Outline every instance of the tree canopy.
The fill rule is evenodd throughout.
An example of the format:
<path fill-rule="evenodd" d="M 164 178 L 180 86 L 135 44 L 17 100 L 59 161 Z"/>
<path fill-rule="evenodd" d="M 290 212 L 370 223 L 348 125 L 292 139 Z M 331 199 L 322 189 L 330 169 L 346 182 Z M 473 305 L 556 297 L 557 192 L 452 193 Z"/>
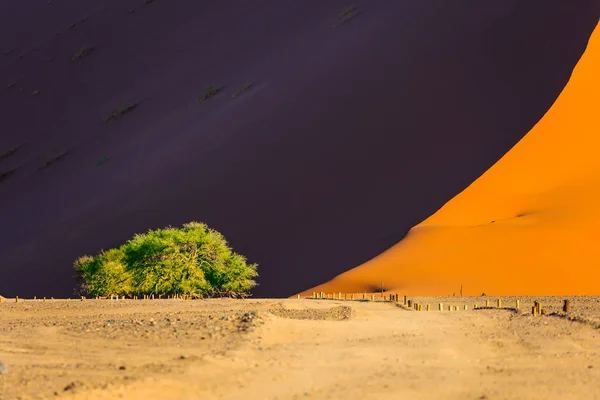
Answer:
<path fill-rule="evenodd" d="M 223 235 L 202 223 L 191 222 L 180 228 L 168 227 L 164 229 L 151 230 L 146 233 L 136 235 L 120 247 L 104 251 L 93 257 L 85 255 L 75 261 L 76 276 L 81 294 L 97 296 L 112 295 L 153 294 L 187 294 L 202 297 L 225 295 L 230 296 L 245 296 L 256 284 L 257 264 L 248 264 L 245 257 L 233 252 Z"/>

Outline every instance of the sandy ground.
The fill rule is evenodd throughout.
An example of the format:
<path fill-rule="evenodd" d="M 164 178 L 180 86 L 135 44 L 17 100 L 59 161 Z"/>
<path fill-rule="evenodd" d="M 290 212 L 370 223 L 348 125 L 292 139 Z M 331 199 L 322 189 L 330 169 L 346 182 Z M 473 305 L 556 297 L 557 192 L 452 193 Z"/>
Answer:
<path fill-rule="evenodd" d="M 535 318 L 524 312 L 533 304 L 534 298 L 521 298 L 522 312 L 492 309 L 472 311 L 472 303 L 485 304 L 485 298 L 414 298 L 422 304 L 469 305 L 469 311 L 416 312 L 391 303 L 329 300 L 104 301 L 4 302 L 0 305 L 0 360 L 8 366 L 8 372 L 0 376 L 0 399 L 42 399 L 46 398 L 85 399 L 197 399 L 323 399 L 332 398 L 389 399 L 600 399 L 600 318 L 600 298 L 573 298 L 570 316 L 579 322 L 553 315 Z M 562 298 L 537 298 L 550 313 L 559 310 Z M 503 298 L 504 306 L 513 307 L 514 298 Z M 494 305 L 497 298 L 488 298 Z"/>

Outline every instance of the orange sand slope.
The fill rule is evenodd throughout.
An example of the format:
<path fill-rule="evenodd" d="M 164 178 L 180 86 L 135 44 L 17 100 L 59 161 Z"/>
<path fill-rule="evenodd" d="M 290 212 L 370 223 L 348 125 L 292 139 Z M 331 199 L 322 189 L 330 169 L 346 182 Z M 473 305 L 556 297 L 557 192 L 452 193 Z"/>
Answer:
<path fill-rule="evenodd" d="M 328 292 L 358 292 L 378 287 L 383 281 L 387 290 L 397 290 L 407 294 L 458 294 L 462 283 L 465 295 L 496 294 L 554 295 L 559 294 L 585 295 L 600 294 L 600 27 L 596 27 L 586 51 L 574 71 L 570 81 L 553 106 L 536 126 L 504 157 L 465 190 L 443 206 L 439 211 L 412 229 L 404 240 L 377 257 L 306 293 L 316 290 Z"/>

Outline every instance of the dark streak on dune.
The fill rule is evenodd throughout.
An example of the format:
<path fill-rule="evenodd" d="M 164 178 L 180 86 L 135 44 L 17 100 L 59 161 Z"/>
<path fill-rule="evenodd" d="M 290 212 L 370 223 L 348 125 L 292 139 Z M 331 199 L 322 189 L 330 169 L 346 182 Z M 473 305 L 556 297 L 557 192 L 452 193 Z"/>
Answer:
<path fill-rule="evenodd" d="M 127 13 L 142 4 L 137 0 L 66 0 L 50 3 L 9 1 L 0 3 L 0 49 L 17 49 L 26 58 L 0 58 L 0 84 L 17 83 L 24 91 L 0 91 L 1 126 L 0 149 L 28 142 L 28 150 L 14 155 L 21 172 L 0 186 L 0 292 L 9 296 L 64 296 L 72 293 L 72 262 L 77 256 L 113 246 L 142 230 L 199 219 L 224 233 L 236 249 L 261 265 L 257 295 L 285 296 L 325 281 L 383 251 L 490 167 L 540 119 L 565 85 L 598 19 L 598 0 L 548 0 L 485 2 L 469 0 L 444 1 L 378 0 L 356 2 L 361 16 L 332 30 L 332 20 L 346 4 L 336 0 L 305 3 L 292 0 L 164 1 Z M 98 120 L 98 114 L 132 98 L 143 99 L 144 107 L 110 127 Z M 70 155 L 42 174 L 34 174 L 41 156 L 69 147 Z M 243 102 L 231 98 L 236 86 L 250 77 L 262 86 Z M 198 90 L 218 81 L 226 92 L 197 107 Z M 70 62 L 83 42 L 103 48 L 83 63 Z M 111 162 L 96 169 L 97 154 L 111 154 Z M 31 90 L 39 90 L 45 96 L 31 97 Z M 76 29 L 64 29 L 85 17 Z"/>
<path fill-rule="evenodd" d="M 14 155 L 20 148 L 20 146 L 15 146 L 17 147 L 13 147 L 1 153 L 0 154 L 0 161 L 1 161 L 10 157 Z"/>
<path fill-rule="evenodd" d="M 12 175 L 16 172 L 16 169 L 13 168 L 6 171 L 0 171 L 0 182 L 2 182 L 6 179 Z"/>

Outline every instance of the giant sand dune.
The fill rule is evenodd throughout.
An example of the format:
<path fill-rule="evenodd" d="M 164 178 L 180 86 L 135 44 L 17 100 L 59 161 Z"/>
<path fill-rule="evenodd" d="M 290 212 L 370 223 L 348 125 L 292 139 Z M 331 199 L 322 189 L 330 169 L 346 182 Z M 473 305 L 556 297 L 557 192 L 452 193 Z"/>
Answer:
<path fill-rule="evenodd" d="M 345 1 L 243 0 L 55 0 L 50 2 L 0 1 L 0 156 L 0 219 L 0 293 L 7 296 L 71 296 L 74 259 L 120 244 L 137 232 L 199 220 L 224 233 L 236 251 L 261 265 L 256 296 L 287 296 L 326 281 L 378 255 L 402 239 L 412 226 L 428 217 L 487 170 L 531 129 L 557 98 L 582 54 L 598 19 L 598 0 L 504 0 L 499 2 L 386 0 L 358 1 L 348 20 Z M 437 242 L 454 249 L 438 229 L 434 242 L 414 249 L 414 257 L 432 256 Z M 419 288 L 403 266 L 384 262 L 393 277 Z M 457 265 L 445 264 L 444 272 L 427 277 L 455 286 L 446 276 L 461 277 Z M 509 214 L 489 210 L 489 219 L 525 212 L 543 212 L 540 204 Z M 486 277 L 498 254 L 488 254 L 477 270 Z M 201 103 L 196 100 L 212 84 L 223 88 L 217 95 Z M 416 276 L 430 276 L 427 267 L 403 258 Z M 104 121 L 121 107 L 133 105 L 121 118 Z M 531 271 L 545 259 L 532 256 Z M 497 250 L 520 254 L 507 244 Z M 238 96 L 233 95 L 248 83 L 253 85 Z M 478 244 L 453 238 L 469 248 Z M 534 221 L 533 214 L 517 221 Z"/>
<path fill-rule="evenodd" d="M 600 54 L 600 28 L 596 28 L 590 40 L 587 49 L 573 72 L 571 79 L 550 110 L 520 142 L 469 187 L 446 204 L 437 212 L 413 228 L 404 240 L 377 257 L 319 287 L 314 290 L 353 292 L 367 290 L 384 282 L 386 288 L 410 294 L 458 294 L 462 283 L 465 294 L 476 295 L 480 294 L 589 295 L 600 293 L 600 247 L 598 243 L 598 231 L 600 227 Z"/>

